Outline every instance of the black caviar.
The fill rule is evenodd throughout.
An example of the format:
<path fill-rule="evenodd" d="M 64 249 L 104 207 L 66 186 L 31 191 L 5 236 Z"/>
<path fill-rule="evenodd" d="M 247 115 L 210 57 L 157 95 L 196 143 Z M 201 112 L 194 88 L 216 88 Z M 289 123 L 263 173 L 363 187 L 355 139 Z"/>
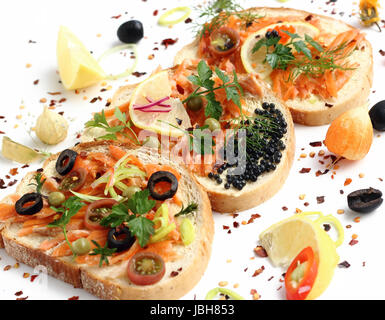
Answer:
<path fill-rule="evenodd" d="M 282 152 L 287 148 L 283 139 L 287 131 L 287 123 L 281 111 L 275 108 L 275 104 L 264 102 L 261 109 L 257 108 L 254 112 L 255 117 L 241 122 L 240 128 L 245 130 L 246 134 L 246 138 L 241 138 L 236 134 L 228 140 L 221 153 L 225 162 L 208 174 L 209 178 L 216 181 L 217 184 L 223 184 L 225 189 L 229 189 L 233 187 L 238 190 L 242 190 L 249 182 L 256 182 L 261 175 L 275 170 L 282 159 Z M 239 150 L 246 150 L 240 154 Z"/>

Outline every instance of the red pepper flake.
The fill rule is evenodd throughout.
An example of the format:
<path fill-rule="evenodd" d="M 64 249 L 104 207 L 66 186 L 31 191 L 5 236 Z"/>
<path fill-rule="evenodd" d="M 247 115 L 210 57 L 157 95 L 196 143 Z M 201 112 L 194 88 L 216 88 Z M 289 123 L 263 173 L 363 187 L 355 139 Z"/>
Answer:
<path fill-rule="evenodd" d="M 10 169 L 9 173 L 13 176 L 18 174 L 18 168 L 14 168 Z"/>
<path fill-rule="evenodd" d="M 65 102 L 67 99 L 65 98 L 60 99 L 58 102 L 61 103 Z"/>
<path fill-rule="evenodd" d="M 305 21 L 307 21 L 307 22 L 312 20 L 313 16 L 311 13 L 310 16 L 309 14 L 306 18 L 305 16 Z"/>
<path fill-rule="evenodd" d="M 240 215 L 236 213 L 233 213 L 232 216 L 234 219 Z"/>
<path fill-rule="evenodd" d="M 240 227 L 239 226 L 239 223 L 235 221 L 233 223 L 233 227 L 236 228 Z"/>
<path fill-rule="evenodd" d="M 265 249 L 261 246 L 256 246 L 258 247 L 254 248 L 254 252 L 255 252 L 257 256 L 262 257 L 267 257 L 268 255 Z"/>
<path fill-rule="evenodd" d="M 176 40 L 169 38 L 162 40 L 161 45 L 164 45 L 167 50 L 167 48 L 170 44 L 171 45 L 175 44 L 178 40 L 178 38 L 174 39 Z"/>
<path fill-rule="evenodd" d="M 118 19 L 122 16 L 121 15 L 120 13 L 119 15 L 113 16 L 112 15 L 111 19 Z"/>
<path fill-rule="evenodd" d="M 328 224 L 323 224 L 324 229 L 327 233 L 331 228 L 332 227 Z"/>
<path fill-rule="evenodd" d="M 0 134 L 5 134 L 5 132 L 1 131 L 0 130 Z"/>
<path fill-rule="evenodd" d="M 5 183 L 3 179 L 0 179 L 0 189 L 6 189 Z"/>
<path fill-rule="evenodd" d="M 136 71 L 131 74 L 134 75 L 136 77 L 140 77 L 146 74 L 146 72 L 140 72 Z"/>
<path fill-rule="evenodd" d="M 21 296 L 23 293 L 23 291 L 19 291 L 15 293 L 15 296 Z"/>
<path fill-rule="evenodd" d="M 310 205 L 309 202 L 305 202 L 304 205 L 305 207 L 306 205 L 306 207 Z"/>
<path fill-rule="evenodd" d="M 385 56 L 385 51 L 381 49 L 380 48 L 379 53 L 383 56 Z"/>
<path fill-rule="evenodd" d="M 283 211 L 287 211 L 289 209 L 285 206 L 283 206 L 282 209 Z"/>
<path fill-rule="evenodd" d="M 7 186 L 10 187 L 16 184 L 18 180 L 14 179 L 16 180 L 14 180 L 10 182 L 9 182 Z"/>
<path fill-rule="evenodd" d="M 325 196 L 319 196 L 317 197 L 316 198 L 318 204 L 324 203 L 325 199 Z"/>
<path fill-rule="evenodd" d="M 230 229 L 230 227 L 225 225 L 223 225 L 223 229 L 226 230 Z"/>
<path fill-rule="evenodd" d="M 349 268 L 351 265 L 346 261 L 344 261 L 338 264 L 339 269 L 340 268 Z"/>
<path fill-rule="evenodd" d="M 38 79 L 34 81 L 33 84 L 36 85 L 39 83 L 39 79 Z"/>
<path fill-rule="evenodd" d="M 192 22 L 192 19 L 191 18 L 187 18 L 184 22 L 187 24 Z"/>
<path fill-rule="evenodd" d="M 32 275 L 30 279 L 31 282 L 35 282 L 33 281 L 39 276 L 37 275 Z"/>
<path fill-rule="evenodd" d="M 170 277 L 175 277 L 180 274 L 176 271 L 172 271 L 170 275 Z"/>
<path fill-rule="evenodd" d="M 282 287 L 282 286 L 281 286 L 277 288 L 277 292 L 278 291 L 283 288 Z"/>
<path fill-rule="evenodd" d="M 59 95 L 62 93 L 60 92 L 46 92 L 50 95 Z"/>
<path fill-rule="evenodd" d="M 231 230 L 227 230 L 229 231 L 226 233 L 231 234 Z"/>
<path fill-rule="evenodd" d="M 67 299 L 69 300 L 79 300 L 79 296 L 73 296 L 69 298 Z"/>
<path fill-rule="evenodd" d="M 262 267 L 256 270 L 255 271 L 253 275 L 251 276 L 254 277 L 255 277 L 262 273 L 264 270 L 265 269 L 264 266 L 260 266 Z"/>
<path fill-rule="evenodd" d="M 351 178 L 347 178 L 344 183 L 344 187 L 345 186 L 349 185 L 352 181 L 352 179 Z"/>
<path fill-rule="evenodd" d="M 184 88 L 178 84 L 177 83 L 177 87 L 176 87 L 179 93 L 183 95 L 184 93 Z"/>
<path fill-rule="evenodd" d="M 317 142 L 313 142 L 309 143 L 310 146 L 315 147 L 321 147 L 322 146 L 322 142 L 320 141 L 315 141 Z"/>
<path fill-rule="evenodd" d="M 302 174 L 305 173 L 309 173 L 311 170 L 311 168 L 303 168 L 298 172 Z"/>
<path fill-rule="evenodd" d="M 153 16 L 157 16 L 158 14 L 158 10 L 154 10 L 153 15 Z"/>
<path fill-rule="evenodd" d="M 28 296 L 24 297 L 18 298 L 15 299 L 17 300 L 27 300 L 28 298 Z"/>
<path fill-rule="evenodd" d="M 5 266 L 3 270 L 6 271 L 10 270 L 12 266 L 10 265 L 6 265 L 8 266 Z"/>
<path fill-rule="evenodd" d="M 354 239 L 352 239 L 349 243 L 349 245 L 353 246 L 354 245 L 358 243 L 358 240 Z"/>

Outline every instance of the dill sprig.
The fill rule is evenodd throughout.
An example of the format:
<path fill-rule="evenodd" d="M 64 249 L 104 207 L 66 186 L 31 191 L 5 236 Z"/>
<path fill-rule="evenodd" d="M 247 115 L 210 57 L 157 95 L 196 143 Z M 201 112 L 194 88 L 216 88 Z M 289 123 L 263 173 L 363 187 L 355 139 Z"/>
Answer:
<path fill-rule="evenodd" d="M 285 70 L 289 69 L 291 71 L 286 81 L 294 81 L 299 75 L 303 74 L 310 77 L 317 77 L 322 75 L 327 71 L 333 71 L 337 69 L 344 70 L 354 70 L 354 68 L 346 66 L 342 63 L 346 58 L 352 54 L 352 50 L 345 50 L 349 44 L 345 41 L 333 49 L 326 49 L 318 42 L 305 33 L 303 40 L 298 34 L 282 30 L 285 33 L 290 37 L 290 41 L 285 44 L 279 43 L 281 36 L 271 33 L 258 41 L 254 46 L 252 51 L 253 53 L 259 50 L 263 47 L 266 47 L 266 56 L 263 63 L 268 63 L 272 69 L 280 69 Z M 293 48 L 298 53 L 294 56 Z"/>
<path fill-rule="evenodd" d="M 211 34 L 215 30 L 226 24 L 231 16 L 234 15 L 239 18 L 243 22 L 242 27 L 246 29 L 248 27 L 257 19 L 261 18 L 262 16 L 249 10 L 244 10 L 244 8 L 235 1 L 231 0 L 217 0 L 215 1 L 210 1 L 206 6 L 198 7 L 194 8 L 200 12 L 199 18 L 204 20 L 199 23 L 195 23 L 193 27 L 200 38 L 207 34 Z"/>

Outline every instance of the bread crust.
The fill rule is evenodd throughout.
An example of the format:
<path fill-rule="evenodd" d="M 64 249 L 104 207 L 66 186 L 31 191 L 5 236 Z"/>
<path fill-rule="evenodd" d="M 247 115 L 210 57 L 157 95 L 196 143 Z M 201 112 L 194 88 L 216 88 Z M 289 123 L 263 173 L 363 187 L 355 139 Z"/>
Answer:
<path fill-rule="evenodd" d="M 176 277 L 168 277 L 153 285 L 147 286 L 137 286 L 130 284 L 128 280 L 124 280 L 124 285 L 113 279 L 107 279 L 98 274 L 100 268 L 76 264 L 70 257 L 54 258 L 33 244 L 40 241 L 31 240 L 30 236 L 22 237 L 17 237 L 17 231 L 21 228 L 21 224 L 13 223 L 5 223 L 1 232 L 1 238 L 3 239 L 6 252 L 17 260 L 32 267 L 40 265 L 45 267 L 49 275 L 71 284 L 75 287 L 82 288 L 102 299 L 178 299 L 194 287 L 200 279 L 206 269 L 211 253 L 211 247 L 214 231 L 214 224 L 209 200 L 207 195 L 202 189 L 194 178 L 184 166 L 180 165 L 182 174 L 194 188 L 196 192 L 195 198 L 199 200 L 199 212 L 197 216 L 200 228 L 196 230 L 196 242 L 194 242 L 194 258 L 185 269 L 180 271 Z M 131 145 L 117 142 L 93 141 L 78 145 L 72 148 L 78 152 L 105 147 L 112 143 L 128 150 L 142 149 L 138 151 L 146 155 L 152 153 L 150 149 L 135 147 Z M 25 176 L 16 189 L 18 193 L 23 193 L 33 174 L 32 173 Z M 58 153 L 47 159 L 44 164 L 44 168 L 56 160 Z M 125 270 L 127 261 L 117 264 L 120 269 Z M 173 270 L 165 270 L 169 273 Z"/>
<path fill-rule="evenodd" d="M 339 91 L 337 98 L 333 99 L 319 101 L 316 105 L 309 107 L 309 102 L 300 99 L 288 100 L 286 103 L 292 113 L 293 121 L 296 123 L 309 126 L 317 126 L 329 124 L 342 113 L 348 110 L 364 105 L 367 101 L 372 84 L 373 76 L 373 54 L 371 44 L 365 39 L 360 47 L 365 47 L 365 63 L 362 63 L 362 59 L 353 60 L 360 64 L 354 72 L 355 76 L 354 79 L 350 79 L 346 85 Z M 303 20 L 310 15 L 320 19 L 321 23 L 325 27 L 339 29 L 357 29 L 352 26 L 342 21 L 330 17 L 301 10 L 289 8 L 273 8 L 253 7 L 245 11 L 255 11 L 262 12 L 268 16 L 270 14 L 286 16 L 298 16 L 298 18 Z M 176 55 L 174 59 L 174 65 L 180 64 L 185 59 L 198 59 L 198 45 L 199 41 L 197 37 L 193 42 L 182 48 Z"/>

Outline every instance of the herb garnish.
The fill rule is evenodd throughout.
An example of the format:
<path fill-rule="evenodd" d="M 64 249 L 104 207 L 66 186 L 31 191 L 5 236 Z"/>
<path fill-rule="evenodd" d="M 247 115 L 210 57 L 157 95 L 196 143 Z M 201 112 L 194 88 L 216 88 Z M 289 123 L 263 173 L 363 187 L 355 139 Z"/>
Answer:
<path fill-rule="evenodd" d="M 113 249 L 108 248 L 108 243 L 106 243 L 104 247 L 101 247 L 99 243 L 98 244 L 95 240 L 91 240 L 92 242 L 97 248 L 92 249 L 94 250 L 88 254 L 92 256 L 97 255 L 101 255 L 99 263 L 99 267 L 102 267 L 104 261 L 107 264 L 105 265 L 109 265 L 109 262 L 108 257 L 113 255 L 113 253 L 115 253 L 117 249 L 115 248 L 111 248 Z"/>
<path fill-rule="evenodd" d="M 45 179 L 42 179 L 42 173 L 38 172 L 34 177 L 36 183 L 31 183 L 27 185 L 30 186 L 36 186 L 36 192 L 40 194 L 43 186 L 46 181 L 46 177 Z"/>
<path fill-rule="evenodd" d="M 197 210 L 198 209 L 198 205 L 197 204 L 193 202 L 194 203 L 190 203 L 185 209 L 183 204 L 182 207 L 180 211 L 176 214 L 175 213 L 175 217 L 177 217 L 183 215 L 187 215 Z"/>
<path fill-rule="evenodd" d="M 155 207 L 156 201 L 149 199 L 149 190 L 145 188 L 145 190 L 137 192 L 127 201 L 113 206 L 110 215 L 102 219 L 100 223 L 103 226 L 114 228 L 124 223 L 130 230 L 130 232 L 136 236 L 141 247 L 144 247 L 148 243 L 150 236 L 154 234 L 154 223 L 143 215 Z M 134 214 L 129 214 L 129 210 L 133 213 Z"/>
<path fill-rule="evenodd" d="M 199 18 L 205 19 L 203 23 L 196 23 L 194 27 L 200 38 L 201 37 L 207 34 L 211 34 L 215 30 L 226 24 L 230 17 L 233 15 L 239 18 L 243 22 L 243 26 L 245 29 L 249 27 L 253 22 L 253 21 L 262 17 L 258 14 L 252 12 L 252 10 L 244 10 L 244 8 L 233 0 L 217 0 L 215 1 L 210 1 L 206 6 L 201 8 L 197 8 L 200 12 Z"/>
<path fill-rule="evenodd" d="M 233 71 L 233 81 L 217 67 L 215 69 L 215 73 L 222 82 L 222 84 L 214 88 L 214 80 L 212 80 L 213 72 L 204 60 L 201 60 L 198 64 L 197 69 L 198 75 L 190 75 L 188 78 L 190 82 L 198 87 L 181 103 L 186 103 L 195 96 L 203 96 L 207 100 L 207 104 L 205 108 L 205 115 L 219 120 L 223 111 L 221 104 L 216 99 L 214 91 L 220 89 L 225 89 L 227 99 L 233 101 L 241 110 L 241 105 L 239 92 L 243 95 L 242 87 L 239 85 L 237 76 L 235 71 Z M 198 91 L 202 88 L 207 89 L 202 91 Z"/>
<path fill-rule="evenodd" d="M 66 227 L 70 220 L 85 204 L 78 197 L 72 196 L 67 199 L 62 205 L 63 206 L 58 208 L 50 206 L 51 209 L 57 212 L 62 213 L 62 216 L 58 219 L 47 225 L 49 227 L 58 227 L 62 229 L 65 239 L 70 248 L 72 252 L 74 257 L 76 256 L 70 241 L 68 239 L 67 234 Z"/>
<path fill-rule="evenodd" d="M 314 77 L 322 75 L 328 70 L 333 70 L 337 69 L 344 70 L 352 70 L 353 68 L 345 67 L 336 63 L 337 61 L 345 59 L 350 53 L 344 53 L 347 43 L 344 42 L 335 48 L 329 49 L 324 49 L 322 45 L 305 33 L 304 40 L 297 34 L 282 29 L 283 33 L 287 34 L 291 39 L 288 43 L 284 44 L 279 43 L 281 36 L 277 36 L 272 34 L 259 40 L 252 49 L 252 54 L 266 46 L 266 56 L 263 62 L 269 64 L 272 69 L 276 69 L 287 70 L 290 66 L 291 72 L 287 80 L 293 80 L 301 74 Z M 316 53 L 314 58 L 310 47 L 315 49 Z M 297 50 L 298 56 L 294 56 L 293 49 Z"/>
<path fill-rule="evenodd" d="M 94 113 L 94 119 L 86 122 L 85 127 L 88 128 L 92 127 L 104 129 L 108 134 L 101 136 L 96 139 L 101 140 L 117 140 L 117 135 L 115 134 L 119 132 L 123 135 L 137 144 L 140 145 L 139 139 L 136 134 L 131 127 L 131 121 L 127 118 L 126 114 L 121 112 L 120 108 L 115 108 L 114 116 L 123 124 L 115 126 L 111 126 L 106 119 L 105 114 L 103 109 L 101 113 Z M 125 128 L 129 129 L 133 135 L 135 139 L 128 135 L 123 132 Z"/>

